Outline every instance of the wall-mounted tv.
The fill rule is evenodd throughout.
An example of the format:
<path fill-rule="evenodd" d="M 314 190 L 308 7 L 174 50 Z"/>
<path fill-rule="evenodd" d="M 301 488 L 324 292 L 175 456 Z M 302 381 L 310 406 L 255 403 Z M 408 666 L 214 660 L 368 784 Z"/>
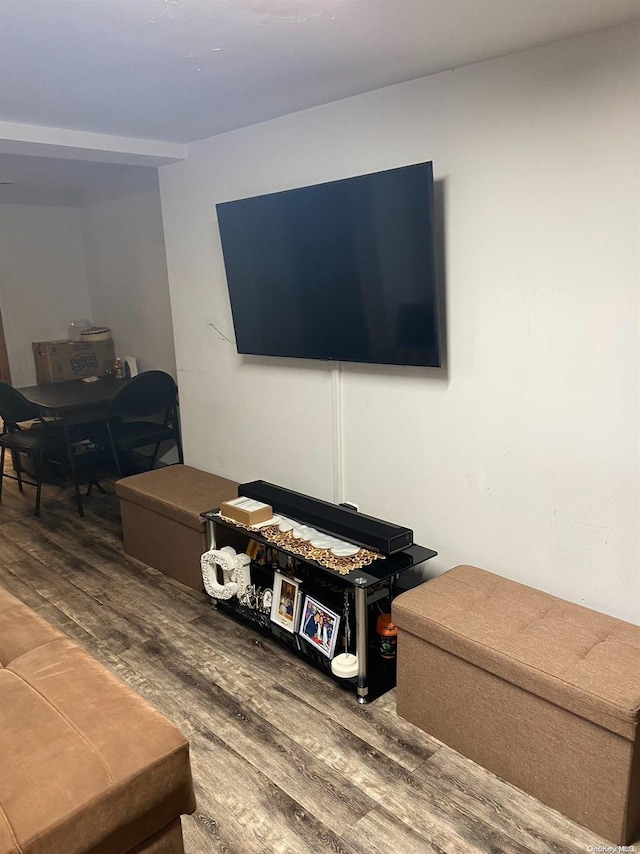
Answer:
<path fill-rule="evenodd" d="M 440 366 L 434 221 L 433 165 L 429 162 L 216 205 L 238 352 L 243 354 L 415 366 Z"/>

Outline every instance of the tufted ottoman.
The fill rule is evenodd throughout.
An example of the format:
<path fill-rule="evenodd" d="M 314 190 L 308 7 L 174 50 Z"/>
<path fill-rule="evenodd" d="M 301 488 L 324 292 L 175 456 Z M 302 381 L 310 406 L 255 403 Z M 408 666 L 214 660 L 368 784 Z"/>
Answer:
<path fill-rule="evenodd" d="M 578 822 L 619 845 L 634 842 L 640 833 L 640 749 L 638 726 L 640 703 L 640 628 L 471 566 L 460 566 L 398 597 L 392 605 L 398 633 L 397 713 L 470 758 Z"/>

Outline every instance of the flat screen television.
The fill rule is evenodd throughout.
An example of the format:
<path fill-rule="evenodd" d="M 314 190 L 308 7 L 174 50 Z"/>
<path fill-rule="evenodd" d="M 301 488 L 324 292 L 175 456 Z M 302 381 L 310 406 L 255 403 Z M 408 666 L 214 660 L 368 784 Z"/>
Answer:
<path fill-rule="evenodd" d="M 306 187 L 216 204 L 238 353 L 243 354 L 415 366 L 440 367 L 434 222 L 433 164 L 428 162 Z"/>

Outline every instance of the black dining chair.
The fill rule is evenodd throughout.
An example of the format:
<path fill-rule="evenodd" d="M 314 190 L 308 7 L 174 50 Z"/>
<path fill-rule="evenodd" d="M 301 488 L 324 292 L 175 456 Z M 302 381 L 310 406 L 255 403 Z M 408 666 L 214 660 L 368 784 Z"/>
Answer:
<path fill-rule="evenodd" d="M 23 492 L 23 484 L 36 486 L 35 516 L 40 516 L 41 487 L 43 478 L 45 445 L 48 437 L 47 424 L 40 414 L 39 409 L 15 389 L 4 381 L 0 381 L 0 417 L 3 423 L 3 428 L 0 437 L 0 502 L 2 495 L 2 486 L 5 477 L 18 481 L 19 492 Z M 21 454 L 25 455 L 35 463 L 35 472 L 36 482 L 24 479 Z M 15 475 L 8 474 L 4 472 L 5 454 L 8 449 L 12 453 Z"/>
<path fill-rule="evenodd" d="M 148 471 L 155 466 L 160 446 L 164 442 L 175 441 L 180 464 L 183 460 L 179 421 L 176 383 L 170 375 L 162 371 L 145 371 L 130 380 L 116 393 L 110 404 L 107 414 L 107 428 L 115 463 L 120 477 L 136 471 L 132 456 L 134 451 L 153 446 L 154 450 L 149 457 Z"/>

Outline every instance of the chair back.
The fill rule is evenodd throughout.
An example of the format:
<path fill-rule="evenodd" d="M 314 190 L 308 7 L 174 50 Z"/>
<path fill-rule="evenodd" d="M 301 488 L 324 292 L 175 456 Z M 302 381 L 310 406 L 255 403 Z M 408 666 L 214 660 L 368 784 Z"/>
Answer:
<path fill-rule="evenodd" d="M 38 407 L 25 398 L 20 392 L 4 381 L 0 381 L 0 417 L 4 423 L 6 432 L 7 425 L 15 425 L 25 421 L 36 419 L 41 420 Z"/>
<path fill-rule="evenodd" d="M 144 372 L 131 379 L 116 393 L 110 404 L 107 417 L 111 419 L 116 417 L 127 418 L 142 418 L 164 413 L 165 418 L 177 408 L 177 390 L 175 382 L 170 375 L 162 371 L 153 370 Z"/>

